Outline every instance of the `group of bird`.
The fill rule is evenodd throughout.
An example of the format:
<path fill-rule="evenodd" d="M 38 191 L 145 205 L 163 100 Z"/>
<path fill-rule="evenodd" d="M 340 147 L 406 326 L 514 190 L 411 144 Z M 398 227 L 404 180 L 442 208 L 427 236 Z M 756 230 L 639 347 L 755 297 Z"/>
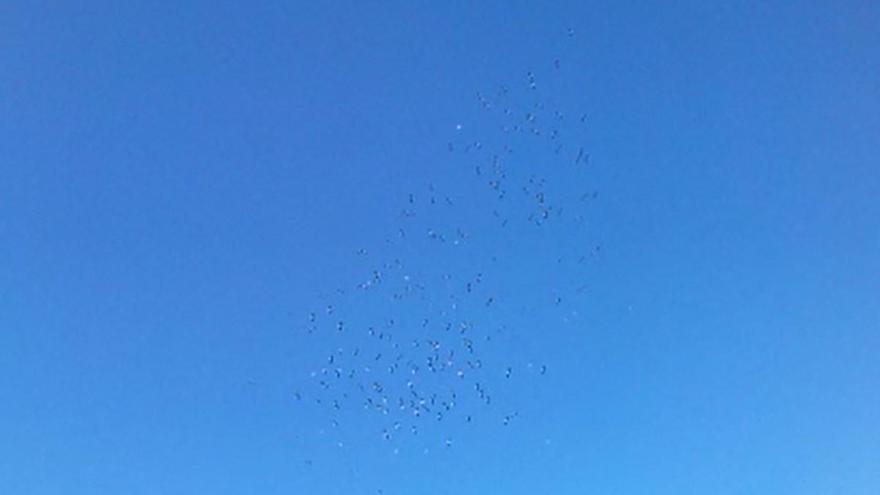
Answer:
<path fill-rule="evenodd" d="M 592 166 L 585 142 L 591 119 L 581 110 L 570 113 L 555 107 L 542 89 L 542 78 L 559 77 L 561 62 L 557 58 L 543 70 L 525 71 L 515 83 L 475 93 L 473 113 L 480 118 L 450 123 L 450 138 L 437 143 L 445 157 L 447 176 L 425 185 L 424 189 L 400 192 L 399 219 L 381 247 L 352 247 L 353 262 L 362 267 L 362 276 L 320 296 L 320 304 L 306 311 L 296 328 L 298 341 L 315 357 L 296 378 L 292 398 L 296 408 L 312 410 L 308 418 L 323 418 L 317 428 L 330 443 L 343 447 L 363 436 L 396 453 L 411 445 L 423 450 L 453 448 L 464 428 L 473 428 L 473 435 L 479 435 L 478 424 L 489 424 L 511 429 L 521 420 L 518 391 L 524 382 L 535 384 L 553 374 L 553 363 L 541 355 L 530 356 L 520 337 L 529 331 L 521 316 L 529 310 L 516 304 L 515 290 L 504 286 L 513 271 L 536 274 L 543 282 L 531 288 L 541 304 L 570 314 L 578 305 L 565 305 L 569 299 L 577 299 L 587 288 L 584 276 L 591 261 L 601 255 L 601 246 L 586 235 L 591 203 L 599 198 L 589 179 Z"/>

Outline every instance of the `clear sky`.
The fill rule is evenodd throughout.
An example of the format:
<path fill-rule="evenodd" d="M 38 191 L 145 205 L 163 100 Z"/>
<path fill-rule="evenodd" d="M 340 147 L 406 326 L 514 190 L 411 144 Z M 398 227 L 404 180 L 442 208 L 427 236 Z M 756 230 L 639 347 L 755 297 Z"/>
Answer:
<path fill-rule="evenodd" d="M 12 494 L 487 494 L 737 494 L 746 493 L 880 493 L 880 9 L 875 2 L 163 2 L 6 2 L 0 11 L 0 492 Z M 443 421 L 410 417 L 398 433 L 378 406 L 360 404 L 373 390 L 344 389 L 333 367 L 366 373 L 351 353 L 384 346 L 365 333 L 371 320 L 392 327 L 396 341 L 408 347 L 410 334 L 438 331 L 442 319 L 473 323 L 484 368 L 456 378 L 466 351 L 459 348 L 453 368 L 419 374 L 418 394 L 455 391 L 457 404 Z M 528 178 L 545 179 L 552 220 L 540 225 L 526 214 L 542 207 Z M 490 185 L 493 154 L 503 155 L 505 199 Z M 473 392 L 474 376 L 494 394 L 491 406 Z M 381 377 L 393 404 L 405 386 Z M 387 373 L 391 350 L 368 373 Z M 476 296 L 463 288 L 481 273 Z M 582 146 L 590 161 L 571 160 Z"/>

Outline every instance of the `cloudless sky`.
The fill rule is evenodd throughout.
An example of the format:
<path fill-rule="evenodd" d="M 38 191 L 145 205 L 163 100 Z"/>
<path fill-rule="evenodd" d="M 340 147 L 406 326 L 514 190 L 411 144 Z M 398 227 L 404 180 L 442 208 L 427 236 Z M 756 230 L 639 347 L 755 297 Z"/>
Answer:
<path fill-rule="evenodd" d="M 879 493 L 880 483 L 880 20 L 876 2 L 27 2 L 9 1 L 0 6 L 0 492 L 12 494 L 366 493 L 483 494 Z M 509 321 L 556 323 L 517 329 L 528 345 L 491 348 L 495 358 L 550 363 L 544 381 L 526 380 L 505 395 L 521 420 L 507 428 L 450 426 L 452 448 L 392 453 L 381 440 L 356 436 L 342 448 L 324 436 L 326 417 L 298 410 L 291 391 L 301 386 L 311 362 L 323 359 L 329 342 L 303 337 L 300 324 L 333 288 L 355 284 L 361 268 L 354 252 L 364 246 L 386 258 L 399 255 L 384 240 L 395 233 L 407 194 L 432 182 L 458 198 L 476 238 L 472 258 L 409 252 L 412 263 L 478 264 L 498 253 L 499 302 Z M 572 115 L 589 114 L 589 126 L 579 138 L 591 156 L 588 184 L 600 194 L 589 210 L 589 244 L 601 243 L 603 255 L 590 263 L 574 320 L 553 319 L 544 283 L 516 285 L 514 273 L 540 273 L 528 236 L 504 240 L 479 221 L 480 205 L 455 171 L 473 168 L 465 156 L 447 151 L 447 142 L 498 123 L 477 105 L 476 92 L 524 86 L 530 70 L 554 89 L 541 93 Z M 548 245 L 582 240 L 555 229 Z"/>

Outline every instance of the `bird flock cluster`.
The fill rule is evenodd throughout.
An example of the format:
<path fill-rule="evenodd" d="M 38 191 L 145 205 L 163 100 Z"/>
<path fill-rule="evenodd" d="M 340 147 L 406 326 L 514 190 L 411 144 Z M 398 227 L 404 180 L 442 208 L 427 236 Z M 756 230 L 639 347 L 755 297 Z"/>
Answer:
<path fill-rule="evenodd" d="M 561 77 L 562 65 L 558 58 L 540 70 L 526 71 L 511 84 L 475 93 L 475 122 L 452 123 L 449 140 L 441 141 L 450 185 L 442 186 L 443 178 L 418 190 L 403 192 L 395 227 L 380 249 L 352 247 L 363 276 L 322 296 L 319 306 L 309 309 L 295 328 L 316 358 L 298 378 L 292 395 L 297 408 L 312 408 L 311 418 L 327 418 L 318 428 L 328 442 L 342 448 L 359 436 L 371 438 L 395 453 L 410 446 L 423 450 L 452 448 L 467 427 L 477 436 L 480 423 L 512 429 L 520 420 L 517 391 L 527 382 L 535 386 L 553 373 L 553 363 L 539 355 L 529 356 L 527 316 L 531 308 L 515 303 L 517 291 L 527 290 L 534 294 L 534 304 L 558 312 L 560 322 L 572 317 L 589 289 L 586 276 L 591 262 L 601 256 L 601 245 L 590 240 L 589 211 L 598 194 L 590 182 L 591 160 L 585 144 L 591 119 L 583 111 L 565 112 L 542 87 L 542 80 Z M 522 273 L 525 286 L 512 287 L 506 282 Z M 553 332 L 552 324 L 541 331 Z"/>

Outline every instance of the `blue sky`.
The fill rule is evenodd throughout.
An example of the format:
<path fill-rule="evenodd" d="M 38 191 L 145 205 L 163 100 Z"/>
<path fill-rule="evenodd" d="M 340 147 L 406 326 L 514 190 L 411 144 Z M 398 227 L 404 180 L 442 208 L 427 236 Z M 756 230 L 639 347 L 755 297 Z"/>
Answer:
<path fill-rule="evenodd" d="M 46 5 L 12 1 L 0 7 L 0 429 L 0 492 L 25 494 L 160 493 L 475 493 L 877 493 L 880 484 L 880 215 L 880 30 L 880 10 L 870 2 L 706 3 L 366 2 L 194 2 L 165 6 L 136 1 Z M 458 407 L 476 418 L 466 425 L 459 414 L 425 428 L 418 438 L 383 439 L 382 420 L 356 403 L 334 413 L 311 376 L 336 349 L 372 345 L 361 327 L 396 316 L 404 340 L 425 314 L 441 311 L 448 286 L 483 273 L 479 296 L 456 309 L 495 337 L 480 347 L 495 402 L 485 407 L 463 396 Z M 525 219 L 522 195 L 497 200 L 473 170 L 505 145 L 513 147 L 510 182 L 545 176 L 561 221 L 537 226 Z M 563 166 L 543 142 L 504 134 L 502 108 L 535 109 L 542 126 L 552 108 L 562 112 Z M 417 302 L 393 303 L 387 296 L 404 274 L 384 269 L 382 286 L 364 295 L 352 287 L 394 258 L 425 288 Z M 346 332 L 304 332 L 311 311 L 329 328 L 345 315 Z M 468 234 L 461 246 L 430 242 L 424 229 Z M 590 154 L 589 165 L 574 170 L 569 153 L 581 146 Z M 401 219 L 411 193 L 419 217 Z M 431 195 L 455 202 L 450 208 L 428 207 Z M 423 386 L 450 387 L 456 381 L 439 377 Z M 493 101 L 492 109 L 481 108 L 477 93 Z M 486 148 L 464 152 L 477 140 Z"/>

